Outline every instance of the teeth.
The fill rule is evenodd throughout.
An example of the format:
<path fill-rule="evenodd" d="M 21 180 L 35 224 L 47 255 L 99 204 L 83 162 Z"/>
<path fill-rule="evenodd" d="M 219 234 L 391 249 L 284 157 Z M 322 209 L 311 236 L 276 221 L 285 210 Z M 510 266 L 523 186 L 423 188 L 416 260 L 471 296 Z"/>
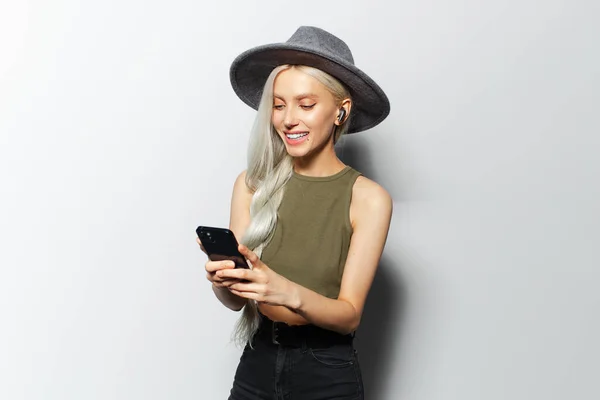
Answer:
<path fill-rule="evenodd" d="M 297 139 L 307 135 L 309 133 L 305 132 L 304 133 L 292 134 L 287 134 L 286 136 L 291 139 Z"/>

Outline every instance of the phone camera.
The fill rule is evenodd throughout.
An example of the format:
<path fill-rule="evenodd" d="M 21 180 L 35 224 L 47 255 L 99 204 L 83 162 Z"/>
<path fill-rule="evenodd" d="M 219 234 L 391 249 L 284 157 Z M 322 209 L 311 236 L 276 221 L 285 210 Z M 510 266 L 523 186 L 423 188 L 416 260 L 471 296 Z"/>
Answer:
<path fill-rule="evenodd" d="M 212 236 L 210 232 L 204 232 L 204 236 L 206 237 L 207 241 L 211 243 L 215 243 L 215 239 Z"/>

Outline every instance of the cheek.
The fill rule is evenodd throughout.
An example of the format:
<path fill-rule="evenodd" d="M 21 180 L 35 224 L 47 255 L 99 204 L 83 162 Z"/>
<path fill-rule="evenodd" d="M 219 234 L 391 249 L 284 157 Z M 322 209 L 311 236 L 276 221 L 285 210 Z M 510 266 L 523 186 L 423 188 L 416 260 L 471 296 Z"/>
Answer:
<path fill-rule="evenodd" d="M 278 126 L 283 123 L 283 117 L 282 113 L 278 113 L 274 112 L 272 115 L 271 120 L 273 125 L 277 127 Z"/>
<path fill-rule="evenodd" d="M 329 129 L 330 125 L 330 120 L 329 116 L 325 113 L 312 113 L 307 115 L 304 119 L 304 121 L 308 128 L 316 130 L 325 130 Z"/>

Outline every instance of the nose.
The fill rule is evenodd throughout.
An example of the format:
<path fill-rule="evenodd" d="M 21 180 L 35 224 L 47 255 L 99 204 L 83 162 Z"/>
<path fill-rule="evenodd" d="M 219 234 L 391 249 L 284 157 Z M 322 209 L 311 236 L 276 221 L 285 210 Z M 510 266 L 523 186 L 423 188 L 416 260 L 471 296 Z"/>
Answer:
<path fill-rule="evenodd" d="M 284 125 L 289 129 L 299 124 L 298 123 L 294 110 L 291 107 L 286 109 L 286 111 L 284 119 Z"/>

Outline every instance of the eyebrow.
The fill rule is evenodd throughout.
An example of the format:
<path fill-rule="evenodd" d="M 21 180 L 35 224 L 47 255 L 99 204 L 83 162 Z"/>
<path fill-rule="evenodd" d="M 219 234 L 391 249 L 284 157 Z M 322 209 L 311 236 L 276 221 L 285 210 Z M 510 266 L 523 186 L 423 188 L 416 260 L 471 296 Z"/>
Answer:
<path fill-rule="evenodd" d="M 311 98 L 318 99 L 319 97 L 319 96 L 313 93 L 303 93 L 294 97 L 294 99 L 299 100 L 306 98 Z M 274 98 L 277 98 L 283 100 L 283 97 L 277 94 L 274 94 Z"/>

